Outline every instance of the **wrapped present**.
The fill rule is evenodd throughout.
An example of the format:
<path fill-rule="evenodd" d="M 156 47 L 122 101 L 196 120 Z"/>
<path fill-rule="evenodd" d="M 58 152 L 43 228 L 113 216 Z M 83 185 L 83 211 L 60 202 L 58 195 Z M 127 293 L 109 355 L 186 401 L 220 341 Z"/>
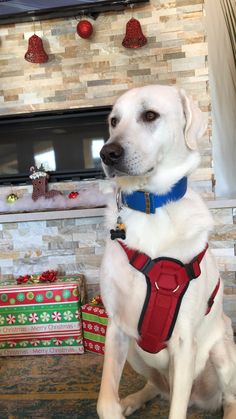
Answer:
<path fill-rule="evenodd" d="M 81 307 L 82 314 L 83 336 L 84 342 L 84 346 L 86 351 L 104 354 L 105 338 L 108 320 L 108 316 L 99 296 L 98 296 L 93 299 L 91 303 L 85 304 Z"/>
<path fill-rule="evenodd" d="M 1 281 L 0 294 L 0 356 L 34 355 L 55 354 L 84 353 L 81 319 L 81 306 L 84 302 L 85 296 L 85 281 L 83 275 L 70 275 L 72 276 L 59 277 L 55 282 L 33 283 L 28 282 L 19 284 L 15 284 L 13 280 L 5 281 Z"/>

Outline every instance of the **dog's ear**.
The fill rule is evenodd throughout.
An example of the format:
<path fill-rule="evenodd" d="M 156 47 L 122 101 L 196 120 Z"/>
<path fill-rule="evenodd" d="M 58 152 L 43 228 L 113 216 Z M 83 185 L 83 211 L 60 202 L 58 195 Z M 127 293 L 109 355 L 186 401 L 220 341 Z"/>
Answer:
<path fill-rule="evenodd" d="M 192 99 L 186 95 L 185 89 L 180 89 L 180 93 L 183 109 L 183 111 L 185 116 L 186 122 L 184 130 L 185 142 L 189 149 L 193 150 L 197 150 L 197 142 L 203 135 L 206 130 L 208 122 L 207 114 L 202 113 L 202 111 L 194 104 Z"/>

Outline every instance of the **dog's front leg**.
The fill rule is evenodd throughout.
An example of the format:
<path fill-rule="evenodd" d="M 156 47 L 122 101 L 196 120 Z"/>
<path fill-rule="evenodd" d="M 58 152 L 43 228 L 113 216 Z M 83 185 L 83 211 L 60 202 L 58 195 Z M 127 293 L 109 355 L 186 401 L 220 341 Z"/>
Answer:
<path fill-rule="evenodd" d="M 100 419 L 120 419 L 124 418 L 120 404 L 118 392 L 120 380 L 124 365 L 127 357 L 129 342 L 128 336 L 124 334 L 111 318 L 109 321 L 106 336 L 105 352 L 104 361 L 102 379 L 98 401 L 97 407 L 97 411 Z"/>
<path fill-rule="evenodd" d="M 181 341 L 181 337 L 177 342 L 176 340 L 171 344 L 170 351 L 171 351 L 169 373 L 170 378 L 171 396 L 171 404 L 170 408 L 169 419 L 186 419 L 188 405 L 191 393 L 195 367 L 196 351 L 196 345 L 193 338 L 189 337 Z"/>

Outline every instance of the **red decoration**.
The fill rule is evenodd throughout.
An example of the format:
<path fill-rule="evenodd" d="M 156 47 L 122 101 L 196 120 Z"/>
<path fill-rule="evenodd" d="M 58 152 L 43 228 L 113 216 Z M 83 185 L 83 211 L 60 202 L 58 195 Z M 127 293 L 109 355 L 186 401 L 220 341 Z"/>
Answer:
<path fill-rule="evenodd" d="M 127 22 L 126 27 L 126 32 L 125 37 L 122 43 L 123 46 L 127 48 L 133 48 L 133 49 L 142 47 L 143 46 L 147 43 L 147 39 L 144 35 L 139 21 L 133 18 L 132 18 Z"/>
<path fill-rule="evenodd" d="M 93 27 L 91 23 L 89 21 L 85 20 L 82 20 L 78 23 L 77 28 L 77 32 L 80 37 L 84 39 L 89 39 L 93 32 Z"/>
<path fill-rule="evenodd" d="M 103 306 L 103 304 L 102 299 L 100 295 L 96 295 L 98 296 L 93 297 L 91 301 L 91 304 L 94 305 L 98 305 Z"/>
<path fill-rule="evenodd" d="M 23 275 L 25 276 L 21 276 L 16 279 L 17 283 L 18 284 L 27 283 L 30 279 L 30 275 Z"/>
<path fill-rule="evenodd" d="M 38 278 L 40 282 L 53 282 L 57 280 L 57 276 L 58 272 L 53 270 L 49 270 L 44 272 L 38 277 L 40 278 Z"/>
<path fill-rule="evenodd" d="M 21 276 L 16 279 L 18 285 L 19 284 L 25 283 L 32 282 L 30 283 L 49 282 L 53 282 L 57 280 L 57 276 L 58 272 L 54 270 L 49 270 L 44 272 L 40 275 L 27 275 Z"/>
<path fill-rule="evenodd" d="M 35 34 L 29 38 L 28 43 L 28 49 L 25 55 L 25 60 L 26 60 L 32 63 L 43 63 L 47 62 L 49 57 L 48 56 L 44 49 L 42 39 Z"/>
<path fill-rule="evenodd" d="M 69 199 L 74 199 L 78 197 L 79 196 L 79 192 L 75 191 L 71 192 L 70 192 L 69 196 L 68 194 Z"/>

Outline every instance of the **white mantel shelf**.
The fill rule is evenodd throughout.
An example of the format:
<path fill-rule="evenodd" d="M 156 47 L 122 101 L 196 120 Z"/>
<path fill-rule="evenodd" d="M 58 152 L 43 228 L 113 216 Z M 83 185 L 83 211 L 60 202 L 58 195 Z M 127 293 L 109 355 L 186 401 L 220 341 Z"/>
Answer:
<path fill-rule="evenodd" d="M 236 208 L 236 198 L 231 198 L 233 199 L 219 199 L 208 201 L 206 201 L 206 203 L 209 209 L 213 209 L 228 208 Z"/>
<path fill-rule="evenodd" d="M 104 216 L 105 212 L 105 208 L 89 208 L 85 209 L 56 210 L 48 211 L 42 211 L 30 212 L 14 213 L 0 214 L 0 223 L 20 222 L 39 221 L 51 220 L 64 219 L 83 218 L 88 217 L 97 217 Z"/>
<path fill-rule="evenodd" d="M 88 208 L 84 209 L 70 209 L 62 210 L 42 211 L 30 212 L 14 213 L 10 213 L 0 214 L 0 223 L 20 222 L 37 221 L 51 220 L 64 219 L 83 218 L 90 217 L 103 217 L 105 214 L 105 208 Z M 232 208 L 236 208 L 236 199 L 223 199 L 219 200 L 205 201 L 209 209 Z"/>

